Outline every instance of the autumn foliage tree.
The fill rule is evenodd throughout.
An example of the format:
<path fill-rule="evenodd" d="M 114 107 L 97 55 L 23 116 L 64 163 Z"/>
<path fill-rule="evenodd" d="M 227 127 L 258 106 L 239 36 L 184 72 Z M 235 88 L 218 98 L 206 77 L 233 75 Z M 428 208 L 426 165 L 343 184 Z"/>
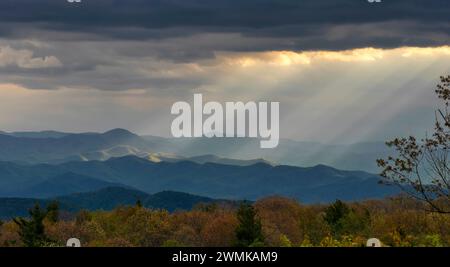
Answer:
<path fill-rule="evenodd" d="M 390 156 L 386 159 L 378 159 L 377 162 L 382 169 L 381 175 L 383 178 L 382 182 L 389 185 L 395 185 L 401 188 L 401 190 L 410 196 L 428 205 L 430 211 L 441 213 L 450 214 L 450 164 L 449 160 L 450 144 L 450 113 L 447 111 L 450 103 L 450 75 L 442 78 L 436 89 L 437 97 L 443 102 L 442 105 L 436 112 L 434 129 L 432 134 L 421 139 L 412 136 L 395 139 L 386 143 L 389 147 L 393 147 L 396 152 L 396 156 Z"/>
<path fill-rule="evenodd" d="M 304 222 L 301 220 L 303 208 L 298 202 L 292 199 L 276 196 L 278 197 L 268 197 L 257 201 L 254 205 L 261 220 L 263 233 L 265 238 L 264 243 L 268 246 L 294 246 L 300 244 L 305 234 L 300 230 L 301 224 Z"/>

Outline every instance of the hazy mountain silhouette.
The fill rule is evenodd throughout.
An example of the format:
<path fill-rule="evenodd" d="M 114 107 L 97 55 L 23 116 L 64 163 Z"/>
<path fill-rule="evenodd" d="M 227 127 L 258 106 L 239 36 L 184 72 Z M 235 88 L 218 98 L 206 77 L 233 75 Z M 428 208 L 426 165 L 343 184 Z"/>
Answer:
<path fill-rule="evenodd" d="M 300 166 L 314 166 L 319 164 L 323 164 L 340 169 L 351 170 L 362 170 L 374 173 L 378 173 L 380 171 L 376 164 L 376 159 L 384 157 L 388 155 L 390 151 L 383 142 L 378 142 L 347 144 L 333 145 L 310 142 L 295 141 L 287 139 L 281 139 L 278 147 L 271 149 L 261 149 L 259 139 L 253 138 L 176 138 L 165 138 L 150 136 L 142 136 L 146 140 L 157 144 L 153 146 L 153 151 L 162 151 L 185 157 L 194 157 L 212 154 L 218 157 L 236 159 L 256 159 L 260 158 L 278 164 Z"/>
<path fill-rule="evenodd" d="M 11 133 L 0 131 L 0 134 L 5 135 L 13 136 L 15 137 L 34 138 L 58 138 L 63 137 L 67 135 L 70 135 L 70 133 L 61 132 L 55 131 L 46 131 L 32 132 L 34 131 L 26 132 L 9 132 Z"/>
<path fill-rule="evenodd" d="M 139 136 L 123 129 L 115 129 L 104 133 L 87 133 L 73 134 L 50 131 L 34 132 L 0 133 L 0 160 L 31 164 L 42 163 L 57 164 L 72 161 L 105 160 L 115 157 L 120 157 L 128 155 L 143 157 L 158 161 L 170 161 L 189 160 L 200 163 L 208 162 L 238 165 L 249 165 L 256 162 L 266 161 L 278 164 L 301 166 L 313 166 L 319 164 L 325 164 L 336 168 L 350 170 L 362 170 L 376 173 L 380 170 L 376 167 L 375 159 L 388 155 L 388 149 L 382 142 L 366 143 L 360 143 L 349 145 L 330 145 L 308 142 L 300 142 L 282 139 L 278 147 L 274 149 L 260 149 L 259 140 L 254 138 L 167 138 L 151 136 Z"/>
<path fill-rule="evenodd" d="M 29 163 L 51 163 L 53 162 L 73 160 L 85 153 L 108 149 L 121 145 L 136 147 L 140 150 L 150 150 L 149 142 L 130 132 L 122 129 L 115 129 L 101 134 L 95 133 L 68 134 L 58 138 L 41 137 L 37 138 L 25 137 L 18 137 L 10 135 L 0 135 L 0 160 L 5 161 L 9 161 Z"/>
<path fill-rule="evenodd" d="M 171 155 L 159 153 L 152 153 L 147 156 L 148 159 L 154 162 L 172 162 L 189 161 L 201 164 L 208 163 L 213 163 L 229 165 L 243 166 L 247 166 L 252 165 L 258 163 L 265 163 L 271 165 L 276 165 L 272 163 L 263 159 L 253 159 L 245 160 L 225 158 L 216 156 L 211 154 L 209 155 L 204 155 L 189 157 L 184 157 L 172 154 Z"/>

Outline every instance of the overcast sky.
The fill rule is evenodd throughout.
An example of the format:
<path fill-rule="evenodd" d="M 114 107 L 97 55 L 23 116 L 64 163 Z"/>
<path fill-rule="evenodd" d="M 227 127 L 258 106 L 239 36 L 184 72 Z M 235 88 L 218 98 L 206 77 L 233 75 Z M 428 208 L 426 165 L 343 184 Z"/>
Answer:
<path fill-rule="evenodd" d="M 281 137 L 300 140 L 338 143 L 383 140 L 396 135 L 424 134 L 431 125 L 437 103 L 433 92 L 440 75 L 450 74 L 450 2 L 446 0 L 384 0 L 379 4 L 371 4 L 364 0 L 157 0 L 86 0 L 71 4 L 64 0 L 1 0 L 0 5 L 0 130 L 9 131 L 27 130 L 100 131 L 121 127 L 141 134 L 170 135 L 170 108 L 174 101 L 192 101 L 194 92 L 203 93 L 206 100 L 225 101 L 281 101 Z"/>

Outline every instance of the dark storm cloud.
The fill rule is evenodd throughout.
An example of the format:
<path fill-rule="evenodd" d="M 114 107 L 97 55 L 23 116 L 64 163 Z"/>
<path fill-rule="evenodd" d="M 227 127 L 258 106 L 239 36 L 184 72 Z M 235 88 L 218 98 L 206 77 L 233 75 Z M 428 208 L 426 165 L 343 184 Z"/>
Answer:
<path fill-rule="evenodd" d="M 37 37 L 52 39 L 110 39 L 125 40 L 160 39 L 171 37 L 181 37 L 205 32 L 224 33 L 231 32 L 253 37 L 276 38 L 293 38 L 289 46 L 281 42 L 280 47 L 275 46 L 268 48 L 273 50 L 288 49 L 342 49 L 367 46 L 390 47 L 409 45 L 427 46 L 448 44 L 450 28 L 449 22 L 450 4 L 449 0 L 384 0 L 380 3 L 371 4 L 366 0 L 310 0 L 306 1 L 296 0 L 82 0 L 82 3 L 69 3 L 65 0 L 1 0 L 0 5 L 0 36 L 7 38 Z M 383 27 L 391 23 L 385 34 L 373 35 L 353 29 L 342 33 L 342 38 L 330 36 L 330 30 L 339 27 L 370 25 Z M 237 45 L 228 49 L 241 51 L 259 49 Z"/>
<path fill-rule="evenodd" d="M 406 46 L 441 46 L 450 44 L 450 0 L 384 0 L 378 4 L 371 4 L 366 0 L 137 0 L 84 0 L 80 3 L 69 3 L 65 0 L 0 0 L 0 80 L 20 84 L 31 89 L 54 89 L 64 87 L 95 88 L 105 90 L 124 90 L 138 88 L 149 88 L 153 91 L 172 93 L 173 88 L 193 88 L 210 84 L 210 78 L 182 64 L 199 63 L 203 67 L 218 63 L 214 59 L 218 52 L 259 52 L 279 50 L 301 51 L 310 50 L 342 50 L 364 47 L 391 48 Z M 50 56 L 54 56 L 52 65 L 43 60 Z M 9 55 L 3 50 L 3 59 L 1 49 L 9 48 Z"/>
<path fill-rule="evenodd" d="M 74 28 L 86 26 L 132 26 L 148 28 L 155 28 L 185 26 L 251 27 L 249 28 L 269 27 L 292 24 L 327 23 L 353 23 L 376 22 L 388 20 L 405 19 L 428 21 L 447 21 L 448 12 L 450 7 L 448 1 L 444 0 L 383 0 L 383 4 L 371 4 L 364 0 L 218 0 L 85 0 L 81 3 L 69 3 L 65 0 L 2 0 L 0 6 L 1 20 L 5 22 L 45 22 L 63 25 Z"/>

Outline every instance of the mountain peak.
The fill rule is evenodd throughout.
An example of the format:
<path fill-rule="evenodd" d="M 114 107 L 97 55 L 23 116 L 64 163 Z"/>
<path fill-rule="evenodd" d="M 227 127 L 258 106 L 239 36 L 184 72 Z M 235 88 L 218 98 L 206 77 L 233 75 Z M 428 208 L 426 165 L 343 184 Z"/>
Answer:
<path fill-rule="evenodd" d="M 316 170 L 320 170 L 335 171 L 340 171 L 338 170 L 337 169 L 327 165 L 323 164 L 318 164 L 312 167 L 309 167 Z"/>
<path fill-rule="evenodd" d="M 102 135 L 110 136 L 121 137 L 137 137 L 137 135 L 125 129 L 120 128 L 117 128 L 113 129 L 103 133 Z"/>

